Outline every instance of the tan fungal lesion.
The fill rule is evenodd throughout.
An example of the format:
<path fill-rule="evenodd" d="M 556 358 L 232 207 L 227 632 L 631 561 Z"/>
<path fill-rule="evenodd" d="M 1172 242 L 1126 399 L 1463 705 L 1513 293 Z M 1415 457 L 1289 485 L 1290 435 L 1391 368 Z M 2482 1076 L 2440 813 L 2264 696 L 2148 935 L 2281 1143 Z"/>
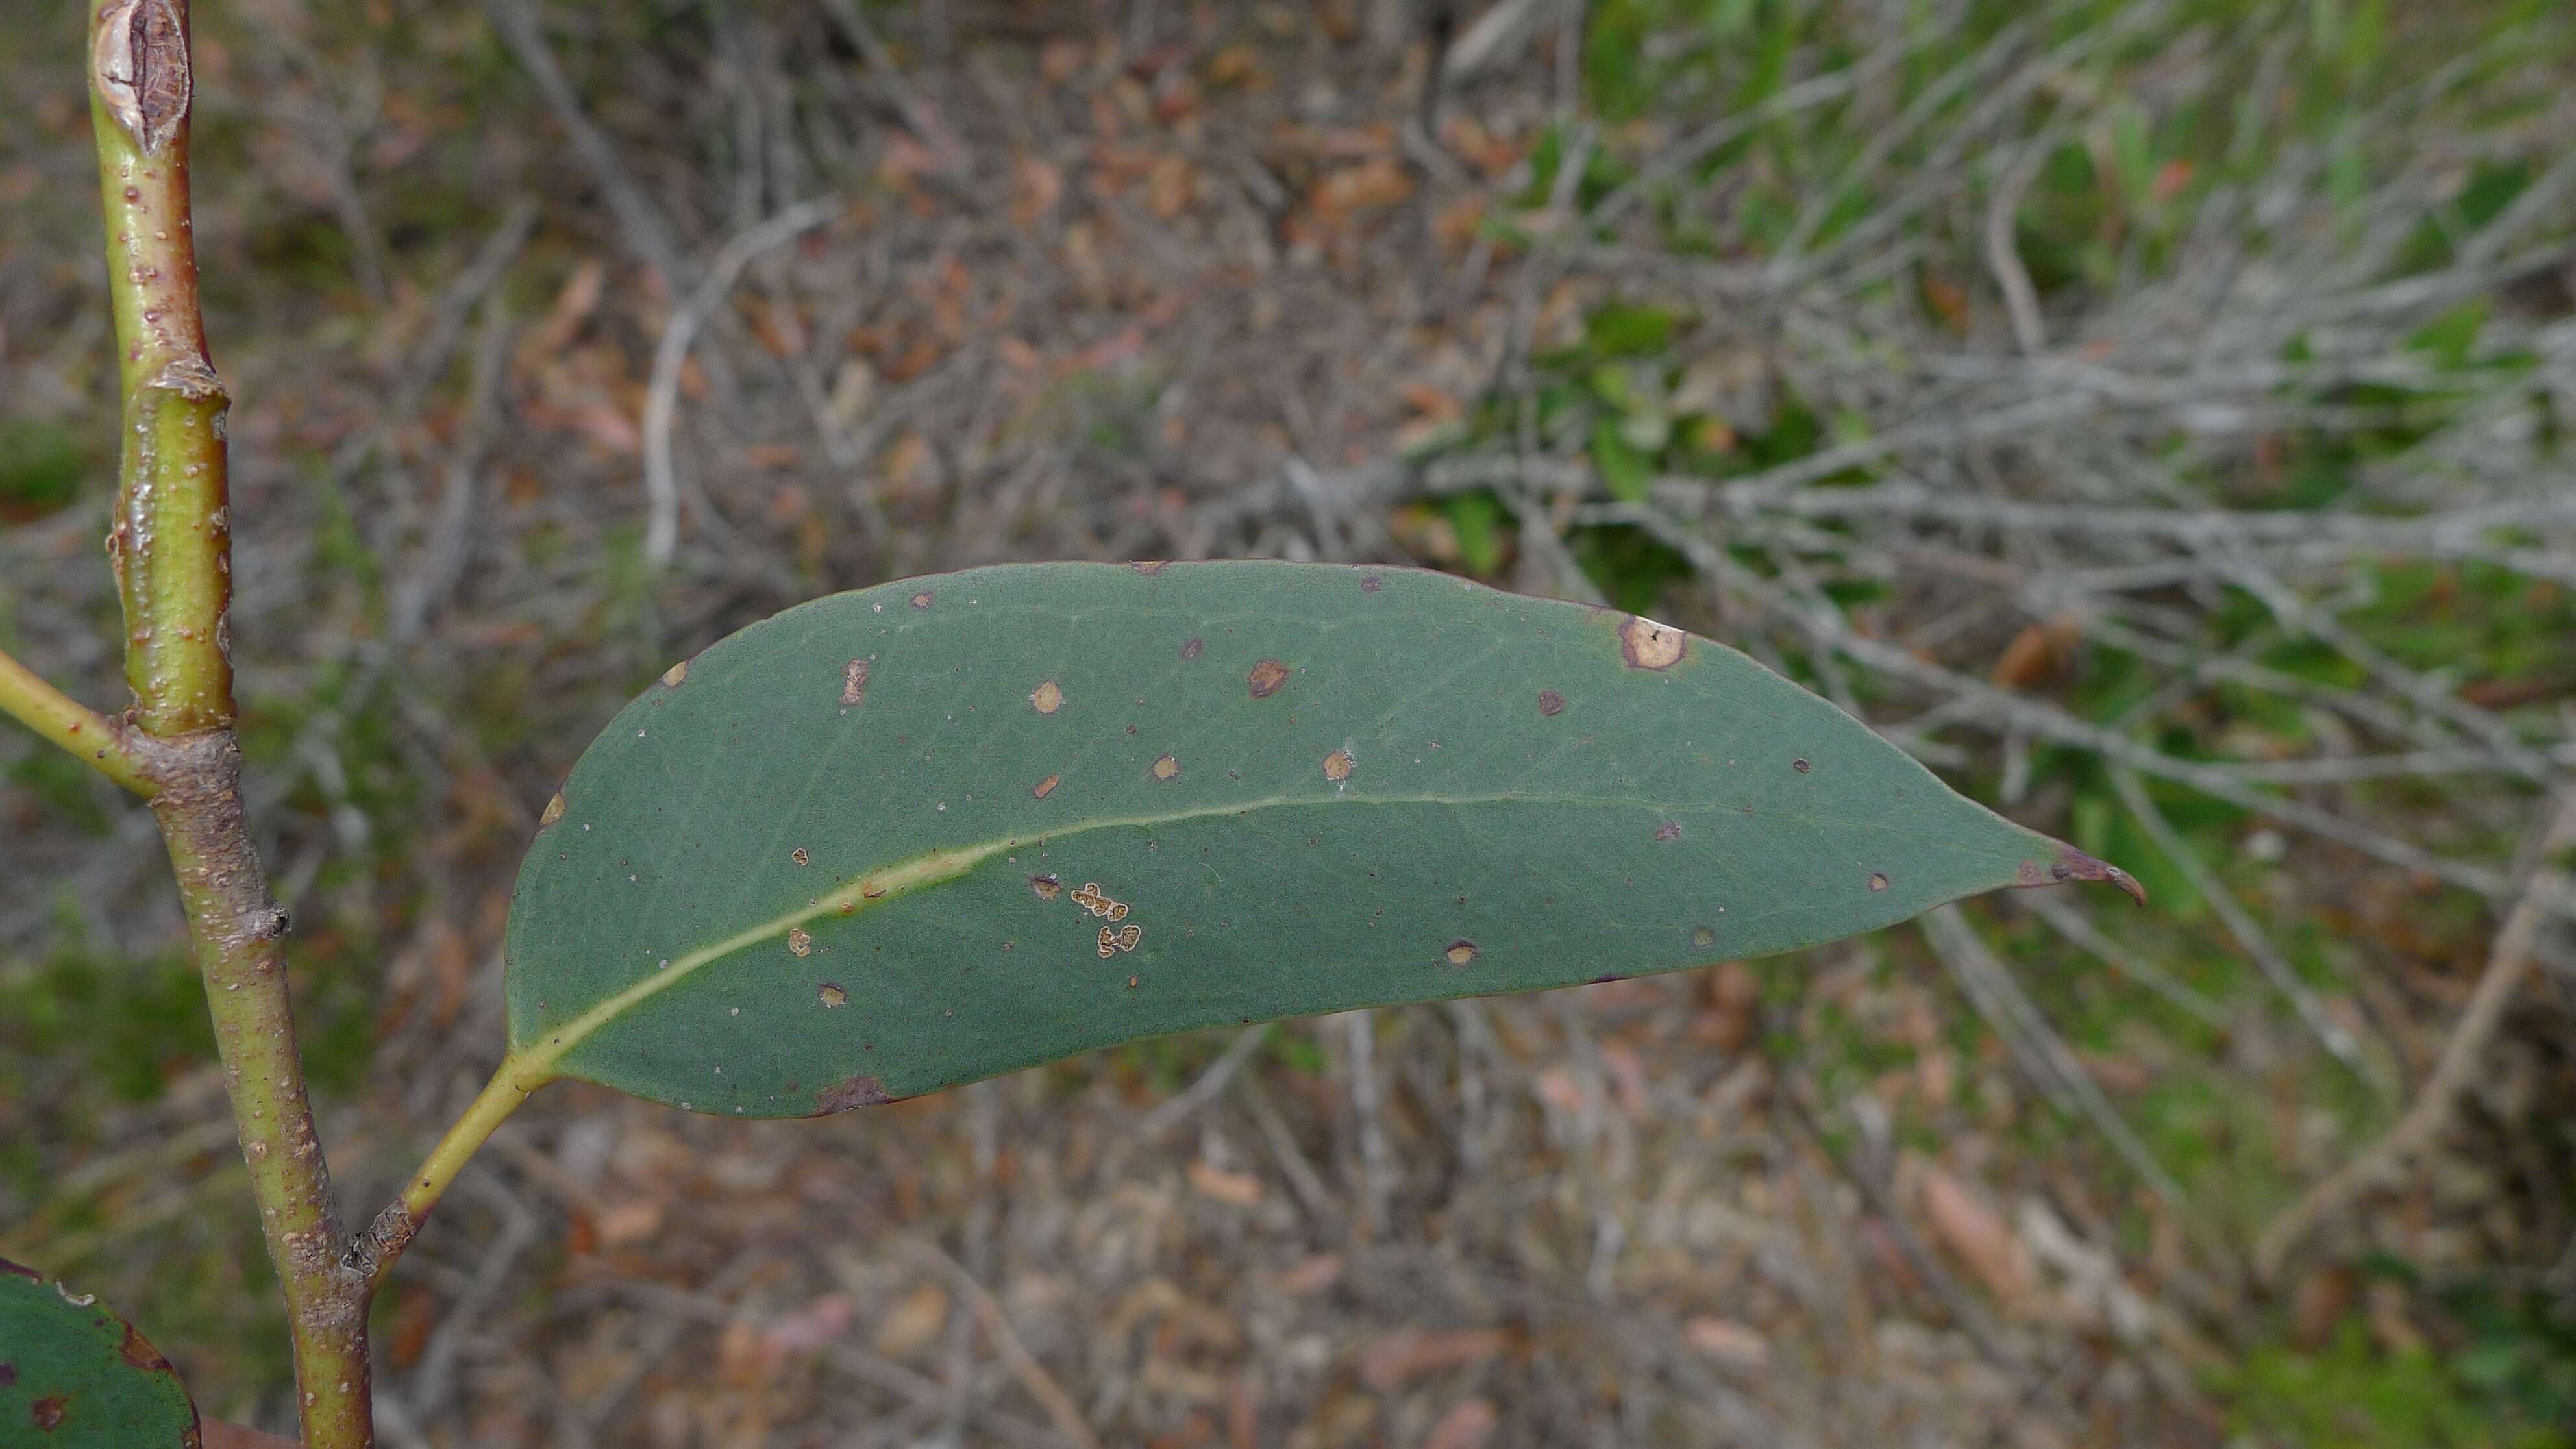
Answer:
<path fill-rule="evenodd" d="M 1040 874 L 1030 877 L 1030 884 L 1034 894 L 1041 900 L 1050 902 L 1057 898 L 1063 889 L 1060 880 L 1052 874 Z"/>
<path fill-rule="evenodd" d="M 1716 945 L 1716 933 L 1712 927 L 1702 925 L 1693 929 L 1691 933 L 1691 942 L 1694 947 L 1700 949 L 1708 949 Z"/>
<path fill-rule="evenodd" d="M 98 8 L 93 56 L 99 92 L 114 120 L 133 137 L 138 150 L 148 157 L 166 146 L 187 116 L 191 98 L 192 74 L 183 9 L 177 0 L 112 0 Z"/>
<path fill-rule="evenodd" d="M 1889 876 L 1882 872 L 1872 872 L 1868 879 L 1868 888 L 1873 893 L 1882 892 L 1888 889 L 1890 884 Z"/>
<path fill-rule="evenodd" d="M 801 958 L 810 955 L 812 950 L 812 939 L 809 933 L 801 928 L 790 928 L 787 934 L 786 943 L 791 954 Z"/>
<path fill-rule="evenodd" d="M 1538 696 L 1538 709 L 1543 716 L 1553 717 L 1563 712 L 1566 705 L 1565 697 L 1558 691 L 1553 689 L 1542 689 Z"/>
<path fill-rule="evenodd" d="M 918 609 L 927 609 L 932 604 L 934 597 L 933 591 L 926 589 L 913 593 L 910 599 L 911 606 Z"/>
<path fill-rule="evenodd" d="M 811 858 L 809 852 L 804 847 L 798 847 L 791 851 L 791 861 L 798 866 L 804 866 L 809 864 Z"/>
<path fill-rule="evenodd" d="M 844 674 L 844 686 L 840 698 L 843 706 L 857 706 L 862 703 L 870 672 L 869 660 L 854 657 L 846 664 Z"/>
<path fill-rule="evenodd" d="M 1345 782 L 1350 778 L 1355 768 L 1355 759 L 1348 748 L 1335 750 L 1326 756 L 1322 764 L 1322 771 L 1327 780 L 1337 784 Z"/>
<path fill-rule="evenodd" d="M 1061 780 L 1059 774 L 1050 774 L 1032 788 L 1033 798 L 1045 799 L 1055 790 Z"/>
<path fill-rule="evenodd" d="M 1621 627 L 1620 635 L 1623 658 L 1630 667 L 1658 671 L 1668 669 L 1685 655 L 1688 637 L 1681 631 L 1641 616 L 1631 615 Z"/>
<path fill-rule="evenodd" d="M 1290 666 L 1275 658 L 1264 658 L 1249 671 L 1247 678 L 1249 692 L 1253 698 L 1265 698 L 1277 692 L 1287 681 L 1291 673 Z"/>
<path fill-rule="evenodd" d="M 847 1005 L 848 997 L 846 991 L 837 984 L 826 982 L 818 986 L 817 996 L 820 1003 L 825 1009 L 835 1009 Z"/>
<path fill-rule="evenodd" d="M 689 661 L 682 660 L 675 663 L 661 675 L 661 682 L 664 686 L 675 688 L 684 682 L 689 671 Z"/>
<path fill-rule="evenodd" d="M 1473 962 L 1481 952 L 1475 941 L 1460 938 L 1449 944 L 1443 952 L 1444 957 L 1451 966 L 1463 967 Z"/>
<path fill-rule="evenodd" d="M 1660 823 L 1653 836 L 1657 842 L 1669 842 L 1679 839 L 1682 833 L 1681 828 L 1677 822 L 1667 821 Z"/>
<path fill-rule="evenodd" d="M 1064 692 L 1056 681 L 1050 679 L 1041 683 L 1028 697 L 1030 705 L 1041 715 L 1052 715 L 1061 708 L 1065 700 Z"/>
<path fill-rule="evenodd" d="M 1114 930 L 1108 926 L 1100 927 L 1098 934 L 1098 955 L 1105 960 L 1117 953 L 1133 951 L 1141 939 L 1142 926 L 1131 924 Z"/>
<path fill-rule="evenodd" d="M 551 827 L 563 819 L 567 809 L 566 796 L 559 792 L 552 796 L 543 809 L 539 823 L 540 829 Z"/>
<path fill-rule="evenodd" d="M 1175 756 L 1167 753 L 1155 760 L 1150 768 L 1150 772 L 1153 778 L 1159 781 L 1169 781 L 1179 776 L 1181 769 Z"/>
<path fill-rule="evenodd" d="M 1100 918 L 1115 922 L 1123 919 L 1131 912 L 1128 903 L 1117 901 L 1104 894 L 1096 882 L 1088 882 L 1070 893 L 1073 902 Z"/>

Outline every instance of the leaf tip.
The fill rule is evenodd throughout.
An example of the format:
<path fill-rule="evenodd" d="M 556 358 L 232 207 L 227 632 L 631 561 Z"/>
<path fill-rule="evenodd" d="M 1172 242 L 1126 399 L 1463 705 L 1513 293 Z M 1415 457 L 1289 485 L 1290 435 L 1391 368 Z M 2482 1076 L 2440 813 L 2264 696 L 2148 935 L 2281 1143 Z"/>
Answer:
<path fill-rule="evenodd" d="M 2073 882 L 2107 882 L 2121 891 L 2140 907 L 2147 905 L 2148 897 L 2143 885 L 2132 875 L 2069 845 L 2053 842 L 2056 847 L 2056 861 L 2044 866 L 2039 861 L 2027 860 L 2022 862 L 2015 884 L 2016 888 L 2034 888 Z"/>

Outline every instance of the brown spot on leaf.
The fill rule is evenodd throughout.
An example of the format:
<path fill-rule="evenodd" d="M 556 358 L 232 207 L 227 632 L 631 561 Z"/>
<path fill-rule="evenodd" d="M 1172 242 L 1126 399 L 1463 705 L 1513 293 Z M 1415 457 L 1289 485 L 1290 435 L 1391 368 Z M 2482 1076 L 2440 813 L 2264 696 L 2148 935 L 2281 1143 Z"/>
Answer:
<path fill-rule="evenodd" d="M 1655 839 L 1659 842 L 1666 842 L 1677 840 L 1682 832 L 1677 822 L 1668 821 L 1660 823 L 1655 833 Z"/>
<path fill-rule="evenodd" d="M 1872 872 L 1869 877 L 1869 888 L 1873 893 L 1886 891 L 1890 884 L 1888 876 L 1882 872 Z"/>
<path fill-rule="evenodd" d="M 1382 580 L 1377 574 L 1363 575 L 1361 586 L 1364 593 L 1374 594 L 1382 589 L 1383 585 Z"/>
<path fill-rule="evenodd" d="M 1538 705 L 1540 713 L 1544 716 L 1553 717 L 1561 713 L 1566 705 L 1566 700 L 1560 692 L 1552 689 L 1542 689 L 1538 696 Z"/>
<path fill-rule="evenodd" d="M 800 928 L 792 928 L 787 932 L 786 943 L 792 955 L 802 958 L 811 954 L 812 947 L 810 934 Z"/>
<path fill-rule="evenodd" d="M 1041 874 L 1030 877 L 1030 884 L 1033 891 L 1041 900 L 1050 902 L 1057 898 L 1062 889 L 1061 880 L 1052 874 Z"/>
<path fill-rule="evenodd" d="M 172 1371 L 172 1365 L 132 1324 L 126 1324 L 119 1349 L 120 1357 L 131 1367 L 146 1372 L 164 1373 Z"/>
<path fill-rule="evenodd" d="M 689 670 L 689 661 L 683 660 L 673 664 L 661 677 L 661 682 L 667 687 L 677 687 L 684 682 Z"/>
<path fill-rule="evenodd" d="M 1444 957 L 1453 966 L 1466 966 L 1475 960 L 1479 953 L 1479 947 L 1473 941 L 1461 938 L 1452 942 L 1445 948 Z"/>
<path fill-rule="evenodd" d="M 869 660 L 852 658 L 845 667 L 844 688 L 841 694 L 841 701 L 844 706 L 856 706 L 862 704 L 870 670 Z"/>
<path fill-rule="evenodd" d="M 912 595 L 910 599 L 911 605 L 917 609 L 927 609 L 933 601 L 934 595 L 932 590 L 924 589 Z"/>
<path fill-rule="evenodd" d="M 1716 941 L 1716 934 L 1713 928 L 1708 926 L 1698 926 L 1691 931 L 1691 942 L 1694 947 L 1700 949 L 1708 949 L 1714 946 Z"/>
<path fill-rule="evenodd" d="M 1325 778 L 1335 783 L 1347 782 L 1355 767 L 1355 762 L 1348 750 L 1337 750 L 1325 756 L 1322 767 Z"/>
<path fill-rule="evenodd" d="M 799 847 L 791 851 L 791 861 L 798 866 L 804 866 L 810 864 L 810 854 L 805 848 Z"/>
<path fill-rule="evenodd" d="M 817 1098 L 817 1115 L 826 1115 L 868 1106 L 881 1105 L 893 1099 L 875 1076 L 859 1074 L 822 1091 Z"/>
<path fill-rule="evenodd" d="M 1257 663 L 1248 674 L 1248 689 L 1253 698 L 1265 698 L 1277 692 L 1290 677 L 1290 668 L 1281 660 L 1266 658 Z"/>
<path fill-rule="evenodd" d="M 560 821 L 566 813 L 567 803 L 564 795 L 559 792 L 552 796 L 542 811 L 539 823 L 541 830 L 552 826 Z"/>
<path fill-rule="evenodd" d="M 818 986 L 818 999 L 821 1005 L 827 1009 L 834 1009 L 846 1005 L 848 999 L 846 991 L 836 983 L 824 982 Z"/>
<path fill-rule="evenodd" d="M 1186 640 L 1179 648 L 1179 658 L 1184 661 L 1193 660 L 1199 657 L 1204 647 L 1204 639 L 1197 637 L 1193 637 Z"/>
<path fill-rule="evenodd" d="M 35 1399 L 29 1407 L 35 1429 L 48 1432 L 60 1426 L 66 1415 L 67 1406 L 65 1396 L 51 1395 Z"/>
<path fill-rule="evenodd" d="M 1063 706 L 1065 695 L 1056 681 L 1048 680 L 1041 683 L 1029 696 L 1029 702 L 1040 714 L 1053 715 Z"/>
<path fill-rule="evenodd" d="M 1809 773 L 1812 768 L 1811 763 L 1806 758 L 1796 758 L 1791 762 L 1793 770 L 1802 774 Z"/>
<path fill-rule="evenodd" d="M 1623 658 L 1630 667 L 1651 670 L 1665 670 L 1680 660 L 1686 652 L 1687 636 L 1680 631 L 1643 617 L 1631 615 L 1621 628 L 1620 635 Z"/>
<path fill-rule="evenodd" d="M 1059 784 L 1060 776 L 1056 774 L 1051 774 L 1031 789 L 1034 798 L 1043 799 L 1049 796 Z"/>
<path fill-rule="evenodd" d="M 1150 577 L 1164 570 L 1169 565 L 1167 560 L 1134 561 L 1129 566 L 1139 574 Z"/>
<path fill-rule="evenodd" d="M 4 1362 L 0 1362 L 0 1389 L 4 1389 L 12 1386 L 16 1383 L 17 1373 L 14 1365 Z"/>
<path fill-rule="evenodd" d="M 1182 771 L 1174 755 L 1166 754 L 1156 759 L 1150 768 L 1150 773 L 1155 780 L 1168 781 L 1177 778 Z"/>

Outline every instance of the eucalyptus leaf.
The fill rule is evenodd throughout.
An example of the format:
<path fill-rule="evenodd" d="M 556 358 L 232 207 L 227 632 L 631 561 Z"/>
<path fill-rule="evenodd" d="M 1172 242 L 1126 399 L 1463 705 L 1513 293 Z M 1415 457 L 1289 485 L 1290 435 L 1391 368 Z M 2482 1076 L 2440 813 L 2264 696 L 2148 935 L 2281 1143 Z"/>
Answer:
<path fill-rule="evenodd" d="M 1637 616 L 1513 595 L 1425 571 L 1243 563 L 1002 566 L 826 597 L 747 628 L 674 667 L 602 732 L 547 809 L 518 881 L 507 936 L 512 1082 L 576 1077 L 700 1112 L 757 1117 L 805 1115 L 900 1098 L 1144 1037 L 1368 1006 L 1561 986 L 1792 950 L 1862 933 L 1989 888 L 2126 876 L 1964 799 L 1861 723 L 1737 653 Z"/>
<path fill-rule="evenodd" d="M 195 1408 L 174 1369 L 131 1324 L 95 1301 L 32 1269 L 0 1260 L 0 1445 L 44 1445 L 51 1449 L 191 1449 L 201 1441 Z"/>

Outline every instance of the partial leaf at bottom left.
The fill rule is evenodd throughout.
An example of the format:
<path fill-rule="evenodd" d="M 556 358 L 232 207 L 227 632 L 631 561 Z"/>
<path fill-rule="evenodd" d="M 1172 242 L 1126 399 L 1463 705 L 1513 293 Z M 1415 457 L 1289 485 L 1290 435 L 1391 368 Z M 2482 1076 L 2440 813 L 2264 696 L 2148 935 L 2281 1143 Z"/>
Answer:
<path fill-rule="evenodd" d="M 200 1434 L 195 1409 L 174 1368 L 130 1323 L 96 1301 L 35 1270 L 0 1260 L 0 1449 L 39 1445 L 46 1449 L 198 1449 Z"/>

